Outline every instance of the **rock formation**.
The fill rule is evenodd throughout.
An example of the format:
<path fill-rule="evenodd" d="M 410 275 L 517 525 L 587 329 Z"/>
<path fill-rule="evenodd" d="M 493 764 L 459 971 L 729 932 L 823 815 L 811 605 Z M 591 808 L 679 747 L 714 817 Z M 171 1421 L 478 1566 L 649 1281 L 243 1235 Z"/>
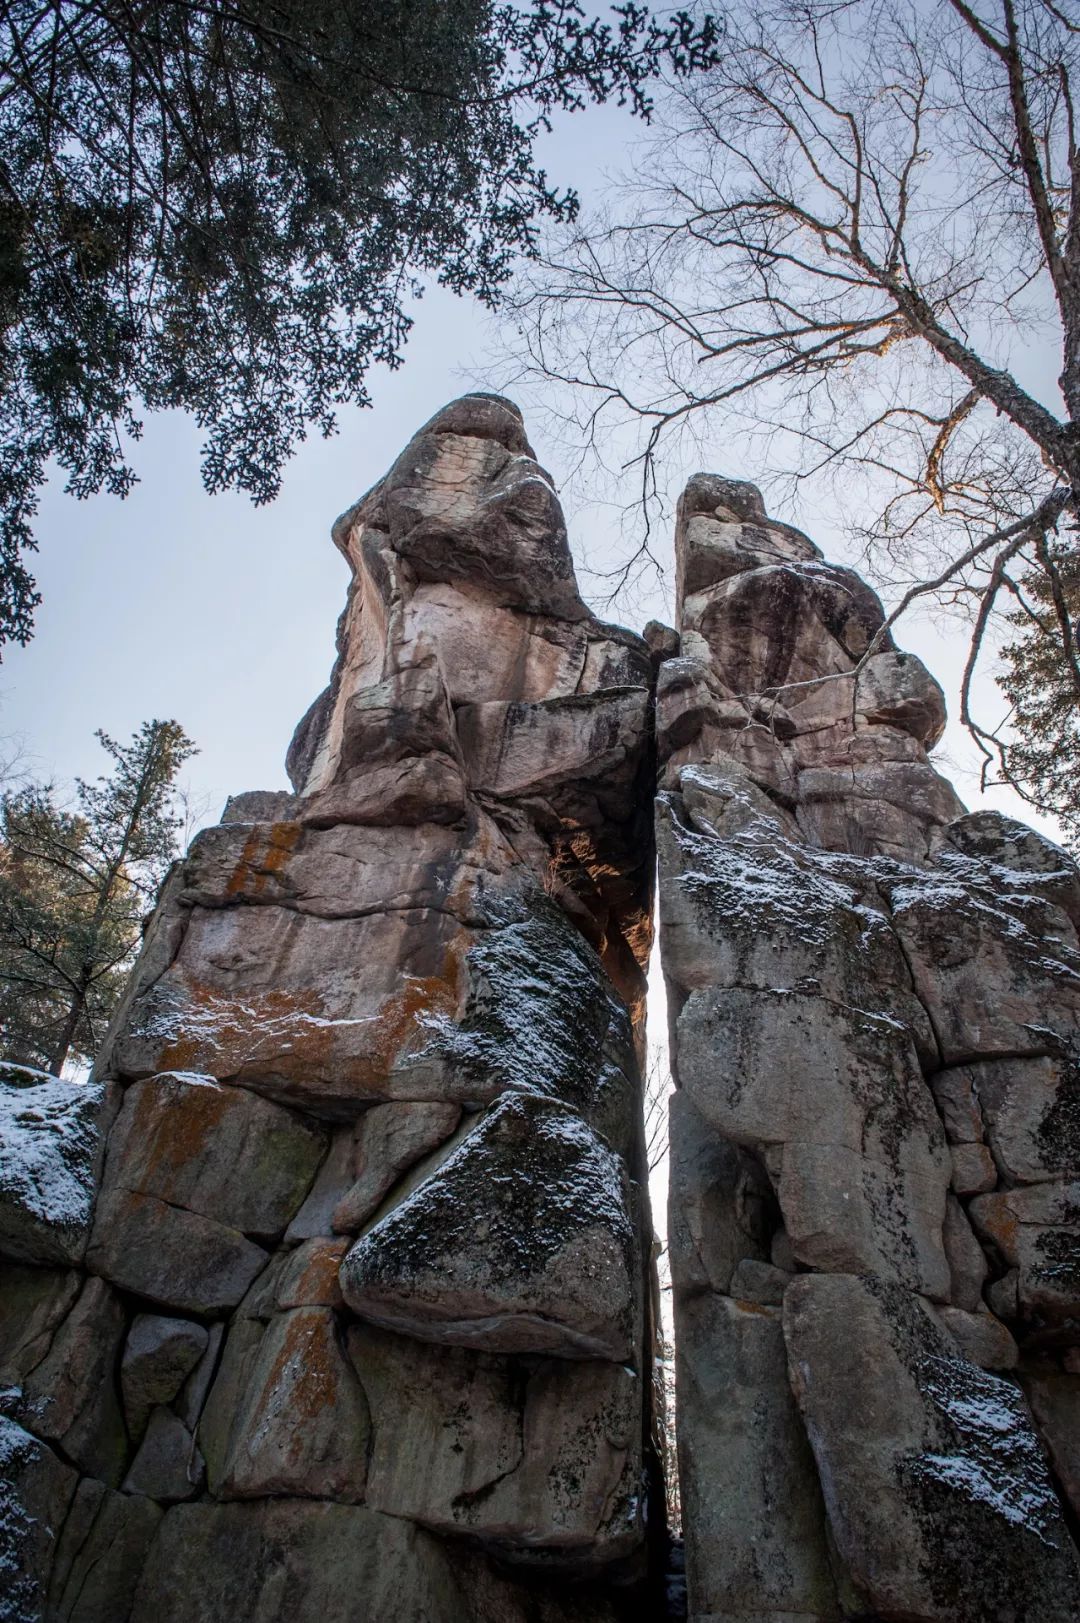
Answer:
<path fill-rule="evenodd" d="M 660 933 L 677 1086 L 671 1113 L 670 1245 L 675 1298 L 679 1440 L 690 1610 L 699 1623 L 820 1623 L 842 1617 L 949 1623 L 1059 1623 L 1080 1617 L 1080 1572 L 1069 1528 L 1080 1514 L 1080 950 L 1080 875 L 1051 842 L 995 813 L 968 815 L 926 757 L 945 724 L 941 691 L 917 659 L 894 649 L 879 602 L 852 572 L 829 565 L 804 535 L 767 517 L 755 487 L 700 474 L 683 494 L 677 525 L 679 652 L 658 677 Z"/>
<path fill-rule="evenodd" d="M 638 1063 L 652 907 L 651 659 L 641 638 L 597 622 L 579 599 L 560 507 L 512 405 L 473 395 L 440 412 L 333 531 L 352 575 L 331 685 L 302 722 L 288 757 L 295 793 L 239 794 L 168 879 L 127 994 L 88 1087 L 7 1071 L 8 1175 L 0 1172 L 4 1381 L 3 1462 L 19 1493 L 7 1503 L 4 1618 L 100 1623 L 321 1623 L 353 1617 L 457 1623 L 609 1619 L 621 1593 L 640 1594 L 645 1558 L 652 1299 Z"/>
<path fill-rule="evenodd" d="M 636 635 L 599 623 L 580 601 L 558 500 L 509 402 L 474 394 L 440 411 L 333 532 L 352 574 L 332 681 L 301 723 L 288 756 L 293 791 L 238 794 L 169 877 L 91 1083 L 79 1086 L 7 1066 L 0 1080 L 0 1623 L 608 1623 L 662 1617 L 651 1405 L 654 1307 L 640 1068 L 652 904 L 655 774 L 662 950 L 672 1020 L 671 1245 L 678 1367 L 678 1425 L 691 1615 L 700 1623 L 1078 1623 L 1080 1487 L 1080 875 L 1051 842 L 995 814 L 968 815 L 926 756 L 945 724 L 942 694 L 919 661 L 894 649 L 875 595 L 793 529 L 768 520 L 754 487 L 699 475 L 682 498 L 677 538 L 679 630 Z"/>

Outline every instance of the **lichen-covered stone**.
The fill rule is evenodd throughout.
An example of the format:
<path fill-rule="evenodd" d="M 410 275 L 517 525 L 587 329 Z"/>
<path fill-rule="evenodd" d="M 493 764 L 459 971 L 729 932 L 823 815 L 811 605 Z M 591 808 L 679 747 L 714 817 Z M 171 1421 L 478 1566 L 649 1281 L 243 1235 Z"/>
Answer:
<path fill-rule="evenodd" d="M 794 1281 L 785 1296 L 784 1329 L 791 1379 L 818 1466 L 832 1532 L 844 1561 L 873 1611 L 883 1619 L 984 1623 L 990 1617 L 1020 1623 L 1073 1623 L 1078 1611 L 1080 1571 L 1028 1412 L 1015 1386 L 965 1360 L 918 1300 L 896 1285 L 848 1276 L 810 1276 Z"/>
<path fill-rule="evenodd" d="M 768 518 L 756 487 L 714 475 L 695 475 L 680 502 L 675 539 L 679 647 L 657 672 L 658 844 L 662 958 L 672 1019 L 672 1156 L 669 1227 L 681 1412 L 679 1424 L 691 1613 L 703 1623 L 807 1623 L 836 1613 L 895 1623 L 1026 1623 L 1080 1618 L 1076 1560 L 1016 1386 L 984 1372 L 1021 1368 L 1073 1340 L 1079 1305 L 1073 1183 L 1080 1172 L 1073 1103 L 1080 1015 L 1080 877 L 1073 861 L 1050 842 L 997 813 L 967 813 L 927 755 L 945 727 L 943 694 L 919 660 L 894 648 L 878 600 L 852 572 L 827 564 L 806 537 Z M 721 1375 L 764 1338 L 769 1311 L 782 1294 L 794 1383 L 829 1513 L 834 1601 L 775 1599 L 770 1586 L 787 1558 L 793 1572 L 815 1549 L 806 1527 L 775 1543 L 778 1501 L 754 1489 L 753 1461 L 773 1415 L 764 1368 L 749 1371 L 746 1436 Z M 778 1481 L 797 1455 L 791 1442 L 777 1444 Z M 748 1223 L 747 1166 L 762 1183 Z M 703 1371 L 718 1383 L 698 1402 L 695 1378 Z"/>
<path fill-rule="evenodd" d="M 840 1273 L 871 1269 L 939 1299 L 948 1299 L 949 1275 L 941 1238 L 950 1168 L 941 1127 L 906 1032 L 891 1019 L 804 993 L 733 988 L 692 994 L 677 1021 L 679 1078 L 702 1117 L 724 1136 L 767 1155 L 786 1229 L 799 1262 Z"/>
<path fill-rule="evenodd" d="M 231 1330 L 224 1361 L 199 1435 L 206 1448 L 212 1491 L 221 1498 L 253 1498 L 271 1495 L 297 1495 L 348 1501 L 362 1500 L 367 1469 L 369 1424 L 366 1400 L 340 1341 L 333 1311 L 323 1308 L 300 1308 L 276 1314 L 264 1331 L 249 1320 L 238 1321 Z M 223 1447 L 215 1427 L 224 1429 Z"/>
<path fill-rule="evenodd" d="M 355 1244 L 341 1267 L 341 1287 L 348 1306 L 371 1322 L 432 1340 L 502 1352 L 557 1352 L 567 1356 L 628 1359 L 635 1353 L 637 1283 L 636 1243 L 625 1170 L 617 1156 L 567 1107 L 536 1096 L 508 1095 L 483 1119 L 441 1166 Z"/>
<path fill-rule="evenodd" d="M 222 1086 L 203 1076 L 165 1074 L 133 1085 L 126 1090 L 124 1103 L 110 1137 L 103 1186 L 107 1194 L 117 1189 L 148 1196 L 207 1218 L 256 1239 L 271 1239 L 282 1231 L 304 1198 L 327 1146 L 325 1135 L 293 1114 L 242 1089 Z"/>
<path fill-rule="evenodd" d="M 1038 1055 L 1047 1052 L 1047 1033 L 1070 1033 L 1080 1024 L 1080 958 L 1070 924 L 1053 905 L 1024 892 L 1004 896 L 984 886 L 977 865 L 958 859 L 947 869 L 885 882 L 891 899 L 893 922 L 910 964 L 916 991 L 930 1014 L 946 1065 L 997 1056 Z"/>
<path fill-rule="evenodd" d="M 1053 1051 L 1037 1058 L 1015 1058 L 982 1061 L 962 1068 L 959 1073 L 969 1078 L 986 1126 L 987 1141 L 1005 1178 L 1022 1184 L 1080 1177 L 1080 1032 L 1067 1041 L 1045 1030 L 1042 1035 Z"/>

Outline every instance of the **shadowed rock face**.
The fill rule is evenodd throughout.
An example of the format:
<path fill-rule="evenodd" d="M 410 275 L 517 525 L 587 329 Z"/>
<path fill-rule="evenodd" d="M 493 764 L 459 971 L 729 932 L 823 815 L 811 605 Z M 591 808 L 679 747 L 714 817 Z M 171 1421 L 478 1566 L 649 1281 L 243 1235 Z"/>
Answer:
<path fill-rule="evenodd" d="M 676 536 L 681 642 L 658 676 L 660 948 L 668 986 L 675 1079 L 669 1214 L 690 1615 L 704 1619 L 871 1617 L 898 1623 L 1060 1623 L 1080 1617 L 1080 1573 L 1060 1495 L 1077 1502 L 1075 1454 L 1080 1408 L 1080 1137 L 1076 1134 L 1080 1006 L 1077 869 L 1065 853 L 1021 825 L 987 812 L 968 815 L 926 757 L 946 719 L 938 684 L 884 635 L 880 604 L 852 573 L 826 564 L 807 538 L 768 519 L 756 489 L 702 474 L 685 491 Z"/>
<path fill-rule="evenodd" d="M 678 631 L 652 624 L 643 639 L 596 621 L 579 598 L 557 496 L 509 401 L 473 394 L 440 411 L 333 531 L 352 573 L 334 670 L 288 752 L 293 790 L 237 794 L 169 877 L 91 1085 L 81 1088 L 11 1066 L 0 1071 L 0 1614 L 5 1623 L 323 1623 L 355 1616 L 434 1623 L 604 1623 L 662 1615 L 646 1552 L 653 1299 L 639 1064 L 656 816 L 663 960 L 672 1025 L 670 1252 L 678 1348 L 678 1424 L 691 1615 L 700 1623 L 1080 1623 L 1080 1579 L 1062 1496 L 1080 1516 L 1080 874 L 1062 851 L 1010 819 L 964 811 L 927 756 L 945 724 L 941 690 L 917 660 L 894 648 L 875 594 L 793 528 L 771 521 L 754 486 L 700 474 L 683 495 L 677 538 Z"/>
<path fill-rule="evenodd" d="M 0 1233 L 26 1323 L 0 1340 L 13 1380 L 11 1460 L 39 1532 L 19 1536 L 26 1581 L 66 1619 L 320 1622 L 354 1613 L 445 1621 L 603 1619 L 643 1571 L 649 1252 L 638 1060 L 651 915 L 651 655 L 641 638 L 597 622 L 579 598 L 559 502 L 509 402 L 472 395 L 439 412 L 333 532 L 353 574 L 331 682 L 299 727 L 288 757 L 295 791 L 238 794 L 173 871 L 83 1109 L 67 1085 L 19 1075 L 12 1134 L 34 1151 L 0 1188 Z M 63 1207 L 50 1212 L 31 1175 L 51 1130 Z M 77 1601 L 82 1546 L 95 1553 L 93 1613 Z M 89 1234 L 103 1120 L 112 1120 Z"/>

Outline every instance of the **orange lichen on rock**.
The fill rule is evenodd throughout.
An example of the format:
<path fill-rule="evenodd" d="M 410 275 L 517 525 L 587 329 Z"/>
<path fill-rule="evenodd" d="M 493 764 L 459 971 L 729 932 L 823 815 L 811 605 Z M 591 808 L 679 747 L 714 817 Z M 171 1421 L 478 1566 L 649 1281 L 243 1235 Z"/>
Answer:
<path fill-rule="evenodd" d="M 226 885 L 225 894 L 230 897 L 246 894 L 257 896 L 264 894 L 270 879 L 280 879 L 286 870 L 288 858 L 295 851 L 304 829 L 298 821 L 254 825 L 246 840 L 239 860 Z"/>

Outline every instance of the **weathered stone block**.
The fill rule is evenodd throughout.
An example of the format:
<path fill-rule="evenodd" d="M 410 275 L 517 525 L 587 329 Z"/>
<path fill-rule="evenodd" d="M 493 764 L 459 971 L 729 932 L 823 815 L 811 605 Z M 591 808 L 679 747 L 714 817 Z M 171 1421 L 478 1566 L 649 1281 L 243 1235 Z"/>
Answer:
<path fill-rule="evenodd" d="M 209 1400 L 202 1428 L 212 1491 L 221 1498 L 250 1498 L 287 1494 L 357 1502 L 364 1497 L 369 1431 L 367 1404 L 350 1362 L 340 1346 L 334 1313 L 324 1308 L 300 1308 L 276 1315 L 264 1332 L 250 1320 L 238 1320 L 230 1330 L 223 1366 Z"/>
<path fill-rule="evenodd" d="M 4 1583 L 0 1606 L 13 1623 L 34 1623 L 42 1614 L 61 1530 L 77 1484 L 77 1473 L 43 1444 L 5 1416 L 0 1416 L 0 1570 Z"/>
<path fill-rule="evenodd" d="M 397 1337 L 363 1326 L 349 1330 L 349 1349 L 370 1404 L 372 1439 L 366 1502 L 373 1508 L 409 1518 L 437 1530 L 483 1540 L 508 1555 L 546 1557 L 584 1573 L 633 1554 L 642 1540 L 641 1456 L 642 1380 L 632 1369 L 609 1363 L 496 1357 L 466 1350 L 413 1346 Z"/>
<path fill-rule="evenodd" d="M 963 1358 L 918 1300 L 898 1286 L 847 1276 L 796 1279 L 785 1296 L 784 1327 L 792 1385 L 806 1425 L 837 1547 L 869 1607 L 883 1619 L 981 1623 L 992 1616 L 1018 1623 L 1072 1623 L 1077 1614 L 1080 1572 L 1026 1407 L 1013 1384 L 983 1371 Z"/>
<path fill-rule="evenodd" d="M 127 1618 L 146 1554 L 162 1515 L 161 1509 L 146 1498 L 113 1491 L 91 1478 L 80 1480 L 63 1528 L 52 1573 L 46 1615 L 49 1623 L 113 1623 Z"/>
<path fill-rule="evenodd" d="M 484 1118 L 440 1167 L 355 1244 L 341 1266 L 341 1286 L 347 1305 L 369 1321 L 423 1338 L 504 1352 L 556 1352 L 566 1356 L 629 1360 L 634 1354 L 638 1318 L 636 1245 L 625 1168 L 578 1116 L 550 1099 L 509 1095 Z"/>
<path fill-rule="evenodd" d="M 170 1403 L 205 1352 L 209 1334 L 205 1327 L 191 1321 L 152 1314 L 137 1314 L 129 1330 L 121 1365 L 121 1387 L 129 1434 L 134 1441 L 140 1437 L 151 1410 L 157 1405 Z"/>
<path fill-rule="evenodd" d="M 680 1083 L 707 1122 L 726 1137 L 766 1153 L 787 1231 L 799 1262 L 834 1271 L 873 1270 L 945 1301 L 950 1279 L 941 1239 L 950 1169 L 942 1128 L 906 1033 L 891 1019 L 796 992 L 733 989 L 691 994 L 676 1023 Z"/>
<path fill-rule="evenodd" d="M 307 1194 L 327 1145 L 325 1134 L 284 1109 L 242 1089 L 223 1086 L 209 1078 L 165 1074 L 130 1086 L 110 1138 L 104 1178 L 105 1192 L 120 1190 L 150 1196 L 255 1238 L 270 1239 L 282 1231 Z"/>
<path fill-rule="evenodd" d="M 1017 1267 L 1019 1304 L 1024 1311 L 1042 1313 L 1052 1318 L 1073 1317 L 1080 1308 L 1080 1184 L 1037 1184 L 979 1196 L 970 1202 L 970 1214 L 977 1231 L 996 1246 L 1008 1267 Z"/>
<path fill-rule="evenodd" d="M 292 1623 L 320 1623 L 356 1615 L 358 1604 L 370 1619 L 430 1619 L 432 1623 L 615 1623 L 615 1613 L 608 1603 L 518 1590 L 467 1550 L 451 1548 L 405 1521 L 354 1506 L 286 1499 L 250 1504 L 191 1504 L 170 1509 L 155 1539 L 135 1597 L 129 1623 Z"/>
<path fill-rule="evenodd" d="M 780 1613 L 805 1614 L 824 1619 L 840 1617 L 826 1547 L 824 1508 L 812 1457 L 788 1382 L 780 1312 L 706 1292 L 677 1301 L 676 1338 L 680 1486 L 687 1550 L 690 1613 L 695 1616 Z"/>
<path fill-rule="evenodd" d="M 101 1279 L 87 1278 L 67 1318 L 54 1335 L 48 1353 L 25 1380 L 20 1415 L 24 1424 L 37 1435 L 57 1443 L 67 1458 L 109 1486 L 117 1487 L 124 1471 L 128 1445 L 118 1390 L 118 1367 L 126 1320 L 118 1296 Z"/>
<path fill-rule="evenodd" d="M 77 1270 L 44 1268 L 13 1263 L 0 1263 L 0 1301 L 4 1305 L 0 1317 L 0 1387 L 21 1385 L 24 1378 L 46 1355 L 54 1335 L 78 1296 L 81 1280 Z"/>

